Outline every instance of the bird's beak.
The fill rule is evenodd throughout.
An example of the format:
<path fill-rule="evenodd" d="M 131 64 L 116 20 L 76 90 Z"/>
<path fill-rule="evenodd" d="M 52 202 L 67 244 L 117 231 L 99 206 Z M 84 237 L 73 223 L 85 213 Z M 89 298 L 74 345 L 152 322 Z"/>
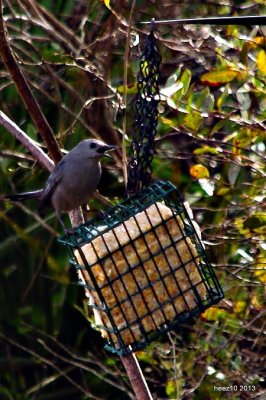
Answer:
<path fill-rule="evenodd" d="M 107 145 L 107 144 L 102 146 L 98 149 L 98 153 L 102 153 L 103 154 L 112 150 L 113 150 L 117 148 L 117 146 L 113 145 Z"/>
<path fill-rule="evenodd" d="M 104 152 L 107 152 L 113 150 L 117 148 L 117 146 L 113 145 L 108 145 L 104 146 Z"/>

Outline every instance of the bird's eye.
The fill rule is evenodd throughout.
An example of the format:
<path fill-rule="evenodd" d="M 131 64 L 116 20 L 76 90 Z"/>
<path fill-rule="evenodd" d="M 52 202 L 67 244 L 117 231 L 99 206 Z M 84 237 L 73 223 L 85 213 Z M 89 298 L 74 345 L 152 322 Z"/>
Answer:
<path fill-rule="evenodd" d="M 97 144 L 93 142 L 90 144 L 90 148 L 93 149 L 95 149 L 97 146 Z"/>

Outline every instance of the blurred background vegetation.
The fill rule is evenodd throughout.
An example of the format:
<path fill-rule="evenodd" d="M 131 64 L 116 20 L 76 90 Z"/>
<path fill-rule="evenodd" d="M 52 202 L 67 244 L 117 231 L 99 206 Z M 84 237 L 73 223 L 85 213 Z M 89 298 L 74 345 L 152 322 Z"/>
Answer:
<path fill-rule="evenodd" d="M 155 179 L 168 179 L 178 186 L 184 198 L 189 201 L 200 226 L 209 256 L 225 292 L 225 300 L 212 307 L 192 323 L 183 325 L 137 354 L 154 399 L 265 399 L 265 302 L 266 263 L 265 250 L 266 219 L 265 210 L 266 28 L 262 26 L 242 26 L 176 25 L 156 25 L 156 34 L 161 55 L 162 92 L 153 173 Z M 30 85 L 62 148 L 69 150 L 83 138 L 96 137 L 110 143 L 121 143 L 123 122 L 126 115 L 128 137 L 132 134 L 133 111 L 132 106 L 140 57 L 148 27 L 139 23 L 153 17 L 157 19 L 266 14 L 265 0 L 152 1 L 136 0 L 133 10 L 131 1 L 69 0 L 59 1 L 5 0 L 4 14 L 12 49 Z M 77 278 L 68 261 L 68 252 L 56 241 L 56 232 L 61 231 L 51 210 L 44 222 L 38 218 L 36 201 L 23 204 L 0 203 L 0 399 L 107 399 L 126 400 L 134 397 L 120 359 L 103 350 L 104 340 L 89 326 L 92 316 L 86 305 L 83 289 L 77 285 Z M 0 126 L 1 139 L 0 156 L 0 190 L 2 194 L 41 188 L 48 175 L 6 129 Z M 0 108 L 33 139 L 42 145 L 41 140 L 5 68 L 0 59 Z M 112 202 L 118 201 L 124 194 L 122 169 L 107 159 L 99 191 Z M 127 88 L 123 86 L 126 40 L 130 40 L 130 54 L 127 67 Z M 215 390 L 215 386 L 232 386 L 236 389 L 228 393 Z M 128 36 L 128 22 L 132 11 L 132 27 Z M 92 208 L 103 208 L 95 199 L 91 204 Z M 124 108 L 125 94 L 128 102 Z"/>

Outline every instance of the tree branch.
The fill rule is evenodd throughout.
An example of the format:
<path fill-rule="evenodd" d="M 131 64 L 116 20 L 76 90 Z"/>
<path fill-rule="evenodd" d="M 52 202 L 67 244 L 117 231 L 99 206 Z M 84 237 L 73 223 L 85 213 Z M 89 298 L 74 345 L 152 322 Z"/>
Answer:
<path fill-rule="evenodd" d="M 12 135 L 30 151 L 34 158 L 40 165 L 46 169 L 51 172 L 54 167 L 54 163 L 40 147 L 23 131 L 5 114 L 0 110 L 0 124 L 6 128 Z"/>
<path fill-rule="evenodd" d="M 136 397 L 137 400 L 152 400 L 152 397 L 141 369 L 135 354 L 133 353 L 125 357 L 121 357 L 121 360 L 126 370 L 131 383 L 132 387 L 134 390 Z"/>
<path fill-rule="evenodd" d="M 6 28 L 3 17 L 3 11 L 2 0 L 0 0 L 0 55 L 11 77 L 14 82 L 21 97 L 37 129 L 47 146 L 51 158 L 57 163 L 62 157 L 59 146 L 55 138 L 52 130 L 33 94 L 13 54 L 9 45 L 6 30 Z"/>

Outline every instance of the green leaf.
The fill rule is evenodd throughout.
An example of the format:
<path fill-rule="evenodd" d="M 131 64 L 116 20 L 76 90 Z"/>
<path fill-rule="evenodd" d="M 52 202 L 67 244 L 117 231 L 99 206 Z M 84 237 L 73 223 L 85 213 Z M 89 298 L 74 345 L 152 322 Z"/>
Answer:
<path fill-rule="evenodd" d="M 209 112 L 213 110 L 214 106 L 214 98 L 213 94 L 210 93 L 210 91 L 209 87 L 205 87 L 202 91 L 198 92 L 193 92 L 189 97 L 187 103 L 190 106 L 202 112 Z"/>
<path fill-rule="evenodd" d="M 258 136 L 259 134 L 257 129 L 253 129 L 245 127 L 242 127 L 235 135 L 232 142 L 234 146 L 236 146 L 235 152 L 237 153 L 241 152 L 241 149 L 244 149 L 252 144 Z M 265 136 L 265 131 L 264 134 Z"/>
<path fill-rule="evenodd" d="M 252 102 L 251 101 L 250 94 L 247 92 L 242 92 L 241 90 L 237 90 L 239 91 L 236 91 L 236 96 L 238 101 L 240 105 L 241 110 L 249 110 L 251 106 Z"/>
<path fill-rule="evenodd" d="M 188 128 L 195 132 L 197 132 L 199 129 L 203 120 L 203 118 L 200 113 L 196 111 L 193 111 L 187 114 L 186 115 L 183 121 L 183 124 Z"/>
<path fill-rule="evenodd" d="M 197 155 L 208 154 L 212 154 L 216 155 L 220 153 L 222 150 L 209 146 L 206 145 L 196 149 L 193 152 L 193 154 Z"/>
<path fill-rule="evenodd" d="M 179 77 L 180 77 L 181 70 L 180 66 L 174 73 L 169 76 L 166 82 L 165 87 L 169 87 L 176 83 Z"/>
<path fill-rule="evenodd" d="M 230 184 L 230 185 L 234 186 L 236 183 L 239 176 L 241 172 L 241 167 L 240 165 L 235 163 L 231 163 L 229 166 L 228 171 L 228 180 Z"/>
<path fill-rule="evenodd" d="M 182 95 L 183 87 L 183 83 L 178 81 L 178 82 L 173 83 L 171 86 L 166 86 L 165 88 L 161 89 L 161 94 L 166 97 L 170 97 L 176 94 L 176 92 L 180 92 L 181 96 Z"/>
<path fill-rule="evenodd" d="M 165 391 L 169 398 L 176 398 L 177 394 L 176 382 L 173 380 L 171 379 L 166 382 L 166 384 Z"/>
<path fill-rule="evenodd" d="M 190 70 L 186 69 L 187 70 L 184 70 L 180 78 L 180 82 L 182 82 L 183 86 L 182 92 L 184 96 L 186 94 L 190 85 L 192 74 Z"/>

